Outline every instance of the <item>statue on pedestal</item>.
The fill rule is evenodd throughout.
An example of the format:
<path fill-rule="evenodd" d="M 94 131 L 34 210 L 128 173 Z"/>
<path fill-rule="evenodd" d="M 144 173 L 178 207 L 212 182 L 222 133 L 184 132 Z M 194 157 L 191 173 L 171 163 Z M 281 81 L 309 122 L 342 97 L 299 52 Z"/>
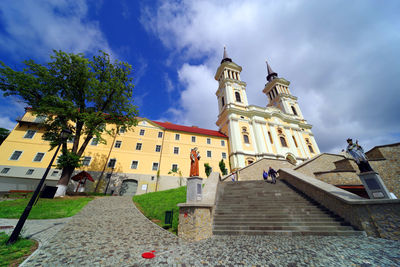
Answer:
<path fill-rule="evenodd" d="M 351 138 L 347 139 L 348 144 L 346 152 L 351 155 L 357 164 L 360 171 L 360 173 L 366 172 L 373 171 L 373 170 L 368 161 L 367 157 L 364 152 L 362 147 L 358 144 L 358 141 L 354 144 Z"/>
<path fill-rule="evenodd" d="M 189 176 L 191 177 L 195 176 L 199 176 L 199 167 L 200 153 L 197 149 L 197 147 L 196 147 L 192 149 L 191 148 L 190 157 L 191 161 L 190 174 Z"/>

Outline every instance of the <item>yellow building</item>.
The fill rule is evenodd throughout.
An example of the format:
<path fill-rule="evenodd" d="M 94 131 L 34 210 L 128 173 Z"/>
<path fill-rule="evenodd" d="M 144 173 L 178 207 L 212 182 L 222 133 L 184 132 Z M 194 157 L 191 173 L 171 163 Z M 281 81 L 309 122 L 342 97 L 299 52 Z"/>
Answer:
<path fill-rule="evenodd" d="M 114 136 L 103 136 L 108 143 L 100 144 L 94 138 L 85 150 L 83 162 L 84 166 L 77 171 L 85 170 L 92 174 L 96 181 L 104 177 L 99 185 L 103 189 L 107 181 L 111 181 L 110 189 L 121 194 L 140 194 L 153 191 L 174 188 L 185 183 L 185 177 L 189 177 L 190 161 L 190 148 L 198 147 L 201 154 L 200 167 L 200 177 L 206 177 L 203 163 L 208 163 L 214 171 L 219 171 L 219 160 L 224 159 L 228 171 L 240 169 L 263 158 L 279 159 L 286 160 L 296 165 L 320 153 L 311 130 L 312 126 L 303 117 L 296 97 L 292 95 L 289 89 L 290 82 L 278 76 L 267 63 L 268 74 L 267 81 L 262 92 L 268 97 L 269 103 L 265 108 L 247 104 L 246 83 L 240 80 L 241 67 L 232 61 L 224 49 L 224 55 L 215 75 L 218 84 L 217 95 L 219 110 L 217 124 L 219 131 L 179 125 L 166 122 L 158 122 L 140 118 L 136 127 L 128 132 L 123 130 Z M 43 118 L 34 117 L 28 109 L 0 148 L 0 192 L 12 189 L 32 190 L 42 176 L 54 152 L 50 151 L 48 142 L 41 140 L 44 130 L 38 127 Z M 61 175 L 61 171 L 53 168 L 45 182 L 49 185 L 55 185 Z M 91 191 L 94 185 L 90 183 L 85 189 Z M 114 125 L 106 125 L 107 129 L 111 129 Z M 69 189 L 73 189 L 73 183 Z"/>
<path fill-rule="evenodd" d="M 185 184 L 185 178 L 189 176 L 190 168 L 190 148 L 198 147 L 201 156 L 200 165 L 200 177 L 206 177 L 204 163 L 208 163 L 214 171 L 219 171 L 219 160 L 224 159 L 229 170 L 229 165 L 227 161 L 228 149 L 228 138 L 221 132 L 194 127 L 190 127 L 164 122 L 158 122 L 139 117 L 138 125 L 129 131 L 122 130 L 115 136 L 105 135 L 106 144 L 99 144 L 96 139 L 92 139 L 84 152 L 83 165 L 77 172 L 84 170 L 89 172 L 97 180 L 104 169 L 102 189 L 110 176 L 112 176 L 110 190 L 116 190 L 122 194 L 139 194 L 155 191 L 158 183 L 158 191 L 177 187 Z M 44 173 L 55 151 L 48 151 L 50 147 L 47 141 L 41 140 L 45 129 L 38 127 L 43 118 L 35 118 L 29 109 L 24 116 L 18 119 L 18 123 L 4 142 L 0 148 L 0 191 L 16 190 L 32 190 Z M 52 168 L 46 181 L 46 185 L 55 185 L 61 174 L 61 170 Z M 71 183 L 69 190 L 73 190 L 75 184 Z M 89 190 L 95 186 L 88 182 Z M 107 129 L 111 129 L 113 125 L 107 125 Z"/>

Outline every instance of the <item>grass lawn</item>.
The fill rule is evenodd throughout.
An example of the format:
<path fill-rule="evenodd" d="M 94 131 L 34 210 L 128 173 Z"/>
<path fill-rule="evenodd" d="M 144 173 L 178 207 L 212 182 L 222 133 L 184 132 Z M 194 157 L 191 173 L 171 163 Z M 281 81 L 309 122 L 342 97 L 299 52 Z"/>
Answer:
<path fill-rule="evenodd" d="M 94 199 L 94 197 L 69 197 L 67 196 L 63 198 L 51 199 L 41 199 L 33 206 L 29 215 L 28 219 L 53 219 L 73 216 L 77 213 L 90 201 Z M 29 202 L 29 198 L 25 199 L 20 199 L 5 201 L 0 202 L 0 218 L 14 218 L 16 219 L 20 217 L 28 202 Z"/>
<path fill-rule="evenodd" d="M 154 192 L 136 196 L 133 197 L 133 200 L 136 205 L 146 217 L 161 226 L 164 226 L 165 211 L 173 210 L 172 232 L 176 234 L 178 227 L 179 209 L 177 206 L 178 203 L 186 203 L 186 186 L 177 188 L 158 192 Z"/>
<path fill-rule="evenodd" d="M 0 235 L 0 266 L 17 266 L 26 258 L 36 250 L 38 244 L 35 240 L 25 239 L 19 239 L 13 244 L 9 246 L 5 245 L 8 239 L 10 237 L 3 232 Z"/>

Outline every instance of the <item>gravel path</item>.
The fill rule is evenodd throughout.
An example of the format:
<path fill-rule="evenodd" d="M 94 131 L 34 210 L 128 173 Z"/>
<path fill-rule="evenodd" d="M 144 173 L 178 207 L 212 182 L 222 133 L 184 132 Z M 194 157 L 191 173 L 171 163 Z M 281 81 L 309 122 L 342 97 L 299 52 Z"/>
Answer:
<path fill-rule="evenodd" d="M 223 236 L 216 236 L 207 240 L 192 243 L 184 241 L 147 220 L 134 206 L 130 197 L 104 197 L 92 201 L 64 225 L 63 229 L 57 233 L 46 243 L 26 262 L 23 266 L 161 266 L 291 266 L 400 266 L 400 242 L 381 239 L 362 237 L 316 237 L 242 236 L 237 237 Z M 152 250 L 156 250 L 154 259 L 142 259 L 141 254 Z"/>

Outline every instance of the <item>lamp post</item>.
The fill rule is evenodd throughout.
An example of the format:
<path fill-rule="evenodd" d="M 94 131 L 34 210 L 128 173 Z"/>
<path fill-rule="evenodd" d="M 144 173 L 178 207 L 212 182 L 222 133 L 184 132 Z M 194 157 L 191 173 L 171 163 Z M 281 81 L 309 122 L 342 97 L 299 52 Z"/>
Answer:
<path fill-rule="evenodd" d="M 68 136 L 72 132 L 68 129 L 63 129 L 60 136 L 60 143 L 57 148 L 44 174 L 36 188 L 30 200 L 20 218 L 18 222 L 11 235 L 6 244 L 9 245 L 15 243 L 29 214 L 36 199 L 42 187 L 49 172 L 54 161 L 61 146 L 63 142 Z"/>

